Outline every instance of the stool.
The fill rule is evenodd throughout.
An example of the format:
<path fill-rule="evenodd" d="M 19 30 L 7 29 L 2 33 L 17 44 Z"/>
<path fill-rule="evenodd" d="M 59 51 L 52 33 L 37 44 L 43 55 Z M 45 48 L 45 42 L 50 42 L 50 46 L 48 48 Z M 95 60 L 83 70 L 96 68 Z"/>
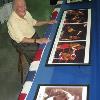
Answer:
<path fill-rule="evenodd" d="M 25 73 L 23 73 L 25 65 L 26 65 L 26 60 L 25 62 L 26 59 L 22 51 L 18 49 L 15 50 L 17 51 L 19 55 L 18 60 L 18 72 L 20 73 L 21 83 L 23 83 L 23 74 Z"/>

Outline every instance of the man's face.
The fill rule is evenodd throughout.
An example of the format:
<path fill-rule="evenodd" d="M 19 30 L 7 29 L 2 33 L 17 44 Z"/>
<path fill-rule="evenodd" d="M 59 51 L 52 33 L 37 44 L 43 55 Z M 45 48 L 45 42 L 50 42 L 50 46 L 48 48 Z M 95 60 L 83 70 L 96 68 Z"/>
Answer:
<path fill-rule="evenodd" d="M 15 12 L 22 18 L 24 18 L 24 17 L 26 13 L 26 5 L 24 1 L 20 0 L 18 0 L 18 2 L 16 4 L 16 8 Z"/>

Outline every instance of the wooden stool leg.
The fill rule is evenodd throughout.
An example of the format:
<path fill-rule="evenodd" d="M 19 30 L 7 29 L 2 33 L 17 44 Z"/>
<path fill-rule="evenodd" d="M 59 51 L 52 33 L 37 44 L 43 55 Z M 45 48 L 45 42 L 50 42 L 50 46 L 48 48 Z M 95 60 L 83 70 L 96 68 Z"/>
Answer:
<path fill-rule="evenodd" d="M 21 73 L 21 83 L 23 83 L 23 66 L 21 66 L 21 70 L 20 75 Z"/>
<path fill-rule="evenodd" d="M 25 68 L 26 62 L 28 62 L 25 60 L 25 57 L 24 54 L 20 50 L 17 50 L 18 53 L 19 53 L 19 59 L 18 59 L 18 71 L 20 73 L 21 83 L 23 83 L 24 79 L 23 77 L 24 77 L 24 68 Z M 26 62 L 25 61 L 26 61 Z"/>
<path fill-rule="evenodd" d="M 20 69 L 21 65 L 21 62 L 20 55 L 19 53 L 18 62 L 18 72 L 20 72 L 21 68 Z"/>
<path fill-rule="evenodd" d="M 23 83 L 23 54 L 19 51 L 18 50 L 19 55 L 18 64 L 18 72 L 20 73 L 21 83 Z"/>

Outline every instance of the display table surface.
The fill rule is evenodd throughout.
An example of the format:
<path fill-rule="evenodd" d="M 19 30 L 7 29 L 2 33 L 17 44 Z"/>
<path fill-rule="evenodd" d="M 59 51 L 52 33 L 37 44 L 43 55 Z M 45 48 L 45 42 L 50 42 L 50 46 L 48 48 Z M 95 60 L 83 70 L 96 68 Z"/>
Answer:
<path fill-rule="evenodd" d="M 38 86 L 41 85 L 62 85 L 60 84 L 67 85 L 84 85 L 88 86 L 88 99 L 86 100 L 99 100 L 99 91 L 100 85 L 99 87 L 100 80 L 99 82 L 100 68 L 100 46 L 100 25 L 100 19 L 99 15 L 100 15 L 99 9 L 99 5 L 100 1 L 98 0 L 96 0 L 92 2 L 79 3 L 75 4 L 64 4 L 66 3 L 61 4 L 55 8 L 52 14 L 52 19 L 56 19 L 58 23 L 57 24 L 49 25 L 45 35 L 45 37 L 49 38 L 51 41 L 51 42 L 47 44 L 41 45 L 38 51 L 36 52 L 35 61 L 32 62 L 30 67 L 29 70 L 25 84 L 24 83 L 23 88 L 19 96 L 19 100 L 33 100 L 37 99 L 35 98 L 38 91 L 37 90 Z M 52 64 L 48 65 L 47 62 L 51 49 L 53 45 L 58 28 L 61 22 L 62 15 L 65 10 L 69 10 L 70 9 L 91 9 L 91 19 L 90 40 L 89 64 L 79 64 L 74 66 L 74 63 L 73 65 L 67 64 L 64 65 L 60 64 L 59 66 L 55 64 L 51 65 Z"/>

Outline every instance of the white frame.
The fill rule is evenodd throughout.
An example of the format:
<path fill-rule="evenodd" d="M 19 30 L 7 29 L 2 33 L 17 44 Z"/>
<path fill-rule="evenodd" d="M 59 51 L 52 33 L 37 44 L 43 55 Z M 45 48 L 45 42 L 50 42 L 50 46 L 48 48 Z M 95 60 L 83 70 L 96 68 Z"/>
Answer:
<path fill-rule="evenodd" d="M 75 3 L 79 2 L 80 4 L 80 2 L 84 2 L 84 0 L 76 0 L 70 1 L 72 0 L 67 0 L 67 3 Z M 90 1 L 92 0 L 89 0 L 86 2 Z"/>
<path fill-rule="evenodd" d="M 82 100 L 88 100 L 88 86 L 87 85 L 81 86 L 83 85 L 47 85 L 49 86 L 45 85 L 41 86 L 41 84 L 38 88 L 38 90 L 35 97 L 35 100 L 43 100 L 43 99 L 46 95 L 45 89 L 46 91 L 47 88 L 56 89 L 60 89 L 60 87 L 63 91 L 63 88 L 68 90 L 71 89 L 72 89 L 73 92 L 73 89 L 82 89 L 82 93 L 80 93 L 82 96 Z M 71 92 L 67 91 L 65 92 L 69 92 L 69 93 Z M 64 91 L 65 91 L 65 90 L 64 89 Z"/>
<path fill-rule="evenodd" d="M 66 15 L 67 11 L 70 11 L 68 10 L 64 11 L 63 16 L 62 14 L 61 22 L 58 29 L 57 34 L 55 38 L 55 40 L 51 50 L 50 55 L 48 58 L 48 60 L 47 64 L 51 65 L 54 64 L 59 64 L 57 65 L 61 64 L 65 64 L 63 65 L 67 64 L 71 64 L 73 65 L 77 64 L 75 65 L 80 64 L 89 64 L 89 62 L 90 56 L 89 58 L 90 50 L 90 36 L 91 22 L 91 9 L 78 9 L 81 10 L 88 10 L 88 15 L 87 28 L 87 33 L 86 40 L 81 40 L 67 41 L 68 42 L 77 42 L 81 41 L 79 42 L 84 41 L 86 42 L 85 52 L 84 61 L 83 63 L 53 63 L 52 64 L 53 60 L 56 50 L 57 46 L 59 42 L 61 42 L 63 41 L 60 41 L 59 40 L 61 33 L 63 25 Z M 68 23 L 71 24 L 75 24 L 73 23 Z M 63 43 L 64 42 L 65 42 L 64 40 Z"/>

